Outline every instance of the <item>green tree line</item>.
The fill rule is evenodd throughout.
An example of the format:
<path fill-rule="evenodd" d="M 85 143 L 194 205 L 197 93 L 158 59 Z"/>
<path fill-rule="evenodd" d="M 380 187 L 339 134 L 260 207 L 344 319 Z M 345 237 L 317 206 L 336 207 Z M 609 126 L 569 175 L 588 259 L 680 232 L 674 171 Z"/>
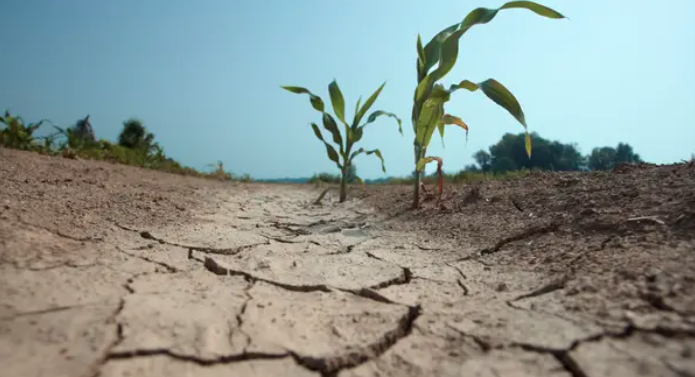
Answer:
<path fill-rule="evenodd" d="M 628 143 L 618 143 L 616 147 L 606 146 L 593 148 L 589 154 L 585 155 L 581 154 L 576 144 L 548 140 L 535 133 L 531 134 L 533 141 L 533 155 L 529 158 L 525 152 L 525 133 L 514 134 L 507 133 L 495 144 L 491 146 L 486 150 L 478 150 L 473 156 L 477 164 L 464 167 L 465 171 L 501 173 L 526 169 L 531 170 L 566 171 L 586 171 L 609 170 L 622 163 L 640 163 L 644 162 Z"/>
<path fill-rule="evenodd" d="M 97 139 L 89 115 L 76 121 L 73 125 L 65 128 L 60 127 L 45 119 L 34 123 L 26 123 L 22 117 L 13 115 L 7 109 L 2 117 L 0 115 L 0 146 L 7 148 L 36 152 L 49 155 L 61 155 L 67 158 L 77 158 L 99 160 L 146 168 L 177 174 L 199 176 L 227 180 L 251 180 L 249 176 L 236 177 L 232 173 L 225 171 L 221 161 L 213 165 L 211 171 L 201 172 L 183 165 L 166 155 L 163 148 L 155 140 L 154 134 L 148 131 L 142 121 L 136 118 L 130 118 L 123 122 L 123 127 L 115 143 L 102 139 Z M 43 136 L 36 136 L 38 130 L 48 125 L 52 131 Z"/>

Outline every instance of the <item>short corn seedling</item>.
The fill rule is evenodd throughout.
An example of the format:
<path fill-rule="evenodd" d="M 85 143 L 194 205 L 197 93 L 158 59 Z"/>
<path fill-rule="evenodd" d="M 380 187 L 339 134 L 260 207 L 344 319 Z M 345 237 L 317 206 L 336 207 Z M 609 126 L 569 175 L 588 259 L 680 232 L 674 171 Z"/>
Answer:
<path fill-rule="evenodd" d="M 342 134 L 334 117 L 326 112 L 323 100 L 305 88 L 293 86 L 282 86 L 282 88 L 296 94 L 308 94 L 313 108 L 322 114 L 323 127 L 331 134 L 332 139 L 338 150 L 324 139 L 321 131 L 316 123 L 311 123 L 315 136 L 324 143 L 329 159 L 335 163 L 341 173 L 341 180 L 339 202 L 345 202 L 347 194 L 347 185 L 349 169 L 353 162 L 354 158 L 361 154 L 375 155 L 381 160 L 382 171 L 386 172 L 383 156 L 379 149 L 367 150 L 360 148 L 353 151 L 355 144 L 361 140 L 363 136 L 364 128 L 381 116 L 393 117 L 397 122 L 402 136 L 402 120 L 392 113 L 381 110 L 377 110 L 371 113 L 362 125 L 361 122 L 387 83 L 383 83 L 360 107 L 361 97 L 357 102 L 353 119 L 350 125 L 346 122 L 345 111 L 345 102 L 341 91 L 335 79 L 328 86 L 332 106 L 336 117 L 345 126 Z"/>
<path fill-rule="evenodd" d="M 443 139 L 445 126 L 454 125 L 463 128 L 468 134 L 468 126 L 461 118 L 445 113 L 444 106 L 450 99 L 451 94 L 460 88 L 473 92 L 480 90 L 490 99 L 508 111 L 526 130 L 526 152 L 530 159 L 531 153 L 531 139 L 528 131 L 524 113 L 515 96 L 503 85 L 494 79 L 490 79 L 477 83 L 468 80 L 464 80 L 447 88 L 438 83 L 455 65 L 458 55 L 460 38 L 473 26 L 490 22 L 501 10 L 518 8 L 530 10 L 541 16 L 556 19 L 567 18 L 556 11 L 542 5 L 529 1 L 510 1 L 496 9 L 478 8 L 470 12 L 461 23 L 455 24 L 441 31 L 424 47 L 419 34 L 417 41 L 417 71 L 418 83 L 415 93 L 411 119 L 415 135 L 414 150 L 416 169 L 416 176 L 414 188 L 413 208 L 419 208 L 419 188 L 420 174 L 428 162 L 437 161 L 441 172 L 442 159 L 426 156 L 426 150 L 436 129 Z M 440 177 L 440 193 L 442 181 Z"/>

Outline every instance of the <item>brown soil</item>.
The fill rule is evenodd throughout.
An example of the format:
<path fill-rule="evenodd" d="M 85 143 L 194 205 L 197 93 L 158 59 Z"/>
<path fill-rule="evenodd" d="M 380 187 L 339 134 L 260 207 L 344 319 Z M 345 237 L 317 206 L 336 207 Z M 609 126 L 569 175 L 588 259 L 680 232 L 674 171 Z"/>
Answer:
<path fill-rule="evenodd" d="M 695 368 L 695 165 L 625 166 L 608 173 L 536 174 L 519 180 L 447 187 L 441 209 L 432 200 L 417 211 L 409 211 L 410 186 L 371 186 L 342 205 L 330 194 L 321 206 L 311 204 L 320 191 L 311 186 L 221 183 L 96 162 L 54 158 L 0 148 L 0 363 L 3 376 L 166 376 L 271 375 L 306 376 L 693 376 Z"/>
<path fill-rule="evenodd" d="M 567 306 L 602 316 L 622 315 L 622 309 L 648 313 L 672 312 L 695 318 L 695 184 L 695 162 L 676 165 L 623 165 L 610 172 L 574 173 L 537 173 L 514 181 L 490 181 L 467 185 L 448 186 L 437 210 L 435 199 L 425 203 L 420 211 L 408 211 L 412 192 L 409 187 L 386 187 L 375 192 L 367 200 L 378 209 L 388 213 L 396 220 L 389 224 L 388 229 L 425 231 L 435 237 L 459 244 L 476 246 L 476 253 L 470 257 L 481 262 L 544 274 L 552 280 L 566 280 Z"/>

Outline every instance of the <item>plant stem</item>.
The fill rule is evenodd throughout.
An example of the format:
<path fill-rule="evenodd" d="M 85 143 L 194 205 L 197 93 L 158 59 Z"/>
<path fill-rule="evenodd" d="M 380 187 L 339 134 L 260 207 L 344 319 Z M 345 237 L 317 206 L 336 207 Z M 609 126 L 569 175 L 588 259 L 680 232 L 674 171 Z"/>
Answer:
<path fill-rule="evenodd" d="M 347 194 L 347 166 L 344 166 L 341 172 L 342 173 L 341 180 L 340 191 L 340 195 L 339 202 L 341 203 L 345 202 Z"/>
<path fill-rule="evenodd" d="M 420 180 L 420 171 L 417 170 L 417 164 L 421 157 L 425 153 L 419 147 L 416 143 L 414 146 L 415 163 L 416 167 L 415 171 L 414 184 L 413 198 L 412 209 L 418 209 L 420 200 L 419 197 L 420 190 L 419 186 Z"/>
<path fill-rule="evenodd" d="M 414 186 L 414 191 L 412 209 L 418 209 L 419 207 L 419 192 L 420 172 L 416 171 L 415 175 Z"/>

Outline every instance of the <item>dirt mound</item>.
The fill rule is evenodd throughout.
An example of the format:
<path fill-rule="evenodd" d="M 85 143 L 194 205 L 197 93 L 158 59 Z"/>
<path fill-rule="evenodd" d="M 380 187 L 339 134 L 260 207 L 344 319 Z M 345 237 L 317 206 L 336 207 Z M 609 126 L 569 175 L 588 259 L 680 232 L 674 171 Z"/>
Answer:
<path fill-rule="evenodd" d="M 45 228 L 79 239 L 99 238 L 102 231 L 120 220 L 136 225 L 185 222 L 191 211 L 210 204 L 200 194 L 200 189 L 221 187 L 221 183 L 102 162 L 83 160 L 78 161 L 0 148 L 0 217 Z"/>
<path fill-rule="evenodd" d="M 410 187 L 385 186 L 372 189 L 368 200 L 376 207 L 391 214 L 393 220 L 384 225 L 390 229 L 421 231 L 461 244 L 475 245 L 478 252 L 470 258 L 487 264 L 543 273 L 566 282 L 567 292 L 566 307 L 605 316 L 609 314 L 624 315 L 623 309 L 639 312 L 676 312 L 695 319 L 695 166 L 692 162 L 678 165 L 621 165 L 611 172 L 571 173 L 538 172 L 517 180 L 480 182 L 475 184 L 446 186 L 441 208 L 435 208 L 434 201 L 424 203 L 422 210 L 409 211 Z"/>

